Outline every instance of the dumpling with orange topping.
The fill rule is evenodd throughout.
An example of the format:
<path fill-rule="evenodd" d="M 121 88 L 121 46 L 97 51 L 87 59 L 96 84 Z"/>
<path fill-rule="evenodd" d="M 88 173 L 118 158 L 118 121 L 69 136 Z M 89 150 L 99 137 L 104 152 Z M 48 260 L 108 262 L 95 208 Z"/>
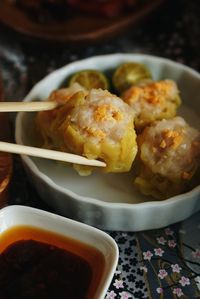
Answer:
<path fill-rule="evenodd" d="M 67 100 L 65 104 L 51 111 L 47 111 L 39 112 L 37 116 L 37 124 L 43 137 L 43 144 L 45 147 L 52 148 L 85 156 L 92 159 L 99 159 L 105 161 L 107 166 L 102 170 L 106 172 L 125 172 L 129 171 L 137 152 L 136 134 L 134 128 L 134 116 L 129 106 L 116 96 L 106 90 L 98 89 L 92 89 L 89 91 L 79 91 L 75 93 Z M 89 175 L 93 168 L 79 165 L 74 165 L 75 169 L 82 175 Z M 59 95 L 59 90 L 56 94 Z"/>
<path fill-rule="evenodd" d="M 144 127 L 150 124 L 154 121 L 164 119 L 162 118 L 168 119 L 174 117 L 176 114 L 177 109 L 181 102 L 179 95 L 179 91 L 175 82 L 171 80 L 163 80 L 161 81 L 147 81 L 137 85 L 131 87 L 122 94 L 122 98 L 125 102 L 131 106 L 134 111 L 135 115 L 135 126 L 137 131 L 141 131 Z"/>
<path fill-rule="evenodd" d="M 62 121 L 62 118 L 65 117 L 65 112 L 61 119 L 61 115 L 57 116 L 60 109 L 56 109 L 47 111 L 42 111 L 37 114 L 36 119 L 36 125 L 37 131 L 39 135 L 38 136 L 40 140 L 39 143 L 41 143 L 44 148 L 54 149 L 58 149 L 59 147 L 60 142 L 57 138 L 57 129 L 59 125 Z M 75 93 L 82 92 L 85 96 L 88 93 L 86 89 L 79 84 L 78 83 L 74 83 L 71 87 L 67 88 L 62 88 L 55 90 L 52 91 L 49 96 L 47 100 L 51 101 L 55 101 L 61 106 L 65 105 L 71 98 Z"/>
<path fill-rule="evenodd" d="M 48 99 L 48 100 L 53 101 L 55 101 L 61 105 L 66 103 L 71 97 L 74 94 L 80 91 L 84 92 L 86 94 L 88 93 L 86 88 L 85 88 L 81 85 L 80 84 L 75 82 L 70 87 L 64 88 L 59 89 L 52 91 Z"/>
<path fill-rule="evenodd" d="M 138 136 L 138 147 L 140 163 L 140 172 L 133 183 L 137 186 L 141 192 L 147 195 L 151 195 L 156 198 L 160 199 L 164 199 L 180 193 L 186 191 L 191 182 L 192 179 L 200 168 L 200 132 L 187 124 L 183 118 L 179 117 L 168 120 L 162 120 L 156 122 L 150 126 L 145 128 L 141 135 Z"/>

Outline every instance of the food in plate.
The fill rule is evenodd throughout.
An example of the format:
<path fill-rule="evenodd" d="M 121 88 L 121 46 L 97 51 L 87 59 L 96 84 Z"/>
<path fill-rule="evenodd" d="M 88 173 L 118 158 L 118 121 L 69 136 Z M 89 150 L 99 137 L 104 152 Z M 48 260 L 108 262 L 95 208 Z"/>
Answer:
<path fill-rule="evenodd" d="M 142 193 L 158 199 L 164 199 L 180 193 L 186 191 L 196 175 L 200 162 L 200 133 L 195 129 L 189 126 L 182 117 L 177 117 L 177 110 L 181 103 L 180 92 L 175 81 L 168 79 L 155 81 L 145 65 L 132 62 L 122 64 L 113 71 L 112 79 L 115 90 L 122 91 L 121 98 L 107 90 L 109 80 L 104 73 L 97 70 L 81 70 L 71 76 L 68 87 L 55 90 L 49 95 L 49 100 L 57 101 L 60 105 L 56 110 L 39 112 L 36 118 L 37 126 L 42 137 L 42 147 L 60 150 L 82 155 L 90 159 L 99 159 L 105 161 L 107 166 L 102 171 L 109 173 L 129 172 L 134 169 L 133 173 L 137 173 L 134 179 L 134 185 Z M 73 166 L 80 175 L 90 175 L 94 167 L 75 165 Z M 100 86 L 107 89 L 94 88 Z"/>
<path fill-rule="evenodd" d="M 56 211 L 68 217 L 73 218 L 105 230 L 142 231 L 146 229 L 152 229 L 165 227 L 176 222 L 182 221 L 200 209 L 200 187 L 199 183 L 200 175 L 188 190 L 190 192 L 185 192 L 166 200 L 155 200 L 152 196 L 147 196 L 138 191 L 133 184 L 137 163 L 137 158 L 133 161 L 131 172 L 123 173 L 105 174 L 95 169 L 91 176 L 83 177 L 79 176 L 73 168 L 67 165 L 48 160 L 32 158 L 25 155 L 21 155 L 28 176 L 41 196 L 42 200 L 49 205 Z M 73 62 L 51 73 L 32 89 L 30 93 L 26 96 L 25 101 L 44 100 L 48 97 L 51 91 L 66 86 L 67 79 L 76 72 L 86 69 L 95 69 L 103 71 L 110 79 L 114 70 L 122 63 L 132 61 L 141 63 L 145 65 L 150 69 L 154 80 L 169 79 L 174 80 L 179 88 L 182 101 L 181 105 L 177 111 L 177 115 L 181 116 L 194 128 L 200 129 L 200 108 L 199 103 L 200 83 L 200 74 L 183 64 L 177 63 L 164 58 L 156 57 L 148 55 L 136 54 L 113 54 L 93 57 Z M 16 143 L 35 146 L 39 145 L 34 125 L 36 113 L 20 113 L 17 115 L 15 135 L 16 134 Z"/>
<path fill-rule="evenodd" d="M 76 85 L 65 89 L 55 90 L 48 99 L 58 101 L 63 104 L 58 108 L 51 111 L 44 111 L 37 113 L 36 122 L 43 140 L 42 147 L 51 148 L 78 154 L 91 159 L 100 159 L 106 162 L 106 167 L 102 170 L 105 172 L 128 172 L 131 168 L 132 164 L 137 152 L 136 134 L 133 126 L 134 115 L 130 107 L 117 96 L 112 94 L 108 90 L 96 89 L 87 90 L 76 84 Z M 92 167 L 76 165 L 73 167 L 82 175 L 89 175 L 92 171 Z"/>
<path fill-rule="evenodd" d="M 65 104 L 72 96 L 74 94 L 80 91 L 84 92 L 86 94 L 87 92 L 85 88 L 81 85 L 77 83 L 75 83 L 69 88 L 62 88 L 54 90 L 50 93 L 49 100 L 51 101 L 55 101 L 59 103 L 61 105 Z M 44 116 L 46 115 L 45 113 Z"/>
<path fill-rule="evenodd" d="M 71 77 L 69 81 L 69 86 L 71 86 L 75 83 L 78 83 L 85 88 L 89 90 L 93 88 L 98 89 L 98 88 L 105 89 L 109 89 L 109 85 L 107 77 L 102 72 L 95 70 L 84 70 L 77 72 L 71 76 Z"/>
<path fill-rule="evenodd" d="M 146 66 L 143 64 L 132 62 L 122 63 L 119 67 L 116 68 L 112 77 L 113 86 L 118 93 L 121 93 L 126 90 L 130 87 L 142 81 L 147 80 L 152 78 L 152 75 Z"/>
<path fill-rule="evenodd" d="M 174 117 L 176 114 L 177 109 L 180 105 L 181 101 L 178 88 L 175 82 L 171 80 L 163 80 L 159 81 L 146 81 L 137 85 L 132 86 L 122 94 L 122 98 L 133 110 L 135 114 L 135 126 L 138 131 L 141 131 L 142 129 L 156 120 L 167 119 Z"/>
<path fill-rule="evenodd" d="M 200 132 L 187 124 L 183 118 L 178 116 L 169 120 L 163 120 L 155 122 L 150 126 L 146 127 L 142 133 L 138 136 L 138 140 L 140 167 L 140 171 L 134 182 L 135 186 L 143 193 L 147 195 L 151 195 L 156 198 L 161 199 L 169 198 L 170 197 L 186 191 L 188 186 L 191 182 L 191 180 L 197 173 L 200 167 Z"/>

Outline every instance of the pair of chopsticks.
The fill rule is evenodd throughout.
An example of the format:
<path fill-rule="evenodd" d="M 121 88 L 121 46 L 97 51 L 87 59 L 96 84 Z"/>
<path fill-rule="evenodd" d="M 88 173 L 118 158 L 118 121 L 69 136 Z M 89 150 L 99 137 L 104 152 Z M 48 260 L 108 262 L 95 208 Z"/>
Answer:
<path fill-rule="evenodd" d="M 105 163 L 100 161 L 86 158 L 82 156 L 53 150 L 45 149 L 34 147 L 0 141 L 0 151 L 12 153 L 16 154 L 20 154 L 49 159 L 66 162 L 84 165 L 101 167 L 105 167 L 106 165 Z M 38 101 L 36 102 L 0 102 L 0 112 L 28 112 L 45 111 L 55 109 L 59 104 L 55 102 L 51 101 Z"/>

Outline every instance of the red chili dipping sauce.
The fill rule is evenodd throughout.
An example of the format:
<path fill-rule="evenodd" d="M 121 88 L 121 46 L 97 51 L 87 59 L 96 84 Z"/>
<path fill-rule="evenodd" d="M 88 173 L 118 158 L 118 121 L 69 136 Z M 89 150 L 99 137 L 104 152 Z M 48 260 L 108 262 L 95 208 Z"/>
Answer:
<path fill-rule="evenodd" d="M 0 299 L 92 299 L 101 278 L 105 265 L 105 261 L 101 252 L 92 247 L 69 238 L 43 230 L 38 229 L 31 227 L 19 226 L 8 230 L 0 235 Z"/>

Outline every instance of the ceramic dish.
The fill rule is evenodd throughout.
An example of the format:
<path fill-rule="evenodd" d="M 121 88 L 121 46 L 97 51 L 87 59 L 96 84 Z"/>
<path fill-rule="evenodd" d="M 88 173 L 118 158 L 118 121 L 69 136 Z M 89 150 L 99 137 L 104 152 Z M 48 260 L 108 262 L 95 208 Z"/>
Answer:
<path fill-rule="evenodd" d="M 200 209 L 200 186 L 197 186 L 192 190 L 188 192 L 163 201 L 156 201 L 149 197 L 144 196 L 140 194 L 133 188 L 131 173 L 121 174 L 104 174 L 94 173 L 90 176 L 86 177 L 81 177 L 71 168 L 49 160 L 32 158 L 26 156 L 22 156 L 23 163 L 32 183 L 33 183 L 43 199 L 55 208 L 61 214 L 98 227 L 103 229 L 118 230 L 131 230 L 135 231 L 158 228 L 183 220 Z M 177 114 L 184 116 L 187 122 L 196 128 L 200 128 L 200 107 L 199 103 L 200 83 L 200 75 L 195 71 L 185 66 L 166 59 L 146 55 L 126 54 L 114 54 L 112 55 L 98 56 L 72 63 L 52 73 L 36 85 L 26 97 L 24 101 L 29 101 L 37 99 L 43 100 L 48 97 L 49 93 L 60 86 L 70 74 L 82 69 L 95 69 L 104 70 L 113 69 L 121 63 L 129 61 L 136 61 L 144 64 L 151 70 L 154 79 L 163 79 L 170 78 L 176 81 L 180 89 L 183 102 Z M 19 113 L 16 122 L 16 143 L 31 145 L 35 144 L 33 129 L 34 114 L 26 113 Z"/>
<path fill-rule="evenodd" d="M 117 265 L 118 259 L 118 249 L 117 245 L 113 239 L 107 234 L 95 228 L 73 220 L 40 210 L 28 207 L 20 206 L 10 206 L 5 208 L 1 209 L 0 214 L 0 229 L 1 237 L 0 235 L 1 242 L 3 234 L 11 229 L 19 227 L 30 227 L 44 230 L 57 235 L 61 235 L 61 237 L 66 237 L 85 244 L 91 246 L 99 251 L 103 256 L 105 263 L 103 271 L 100 279 L 98 284 L 95 288 L 94 299 L 101 299 L 105 298 L 106 293 L 113 277 Z M 15 237 L 16 242 L 19 237 Z"/>

